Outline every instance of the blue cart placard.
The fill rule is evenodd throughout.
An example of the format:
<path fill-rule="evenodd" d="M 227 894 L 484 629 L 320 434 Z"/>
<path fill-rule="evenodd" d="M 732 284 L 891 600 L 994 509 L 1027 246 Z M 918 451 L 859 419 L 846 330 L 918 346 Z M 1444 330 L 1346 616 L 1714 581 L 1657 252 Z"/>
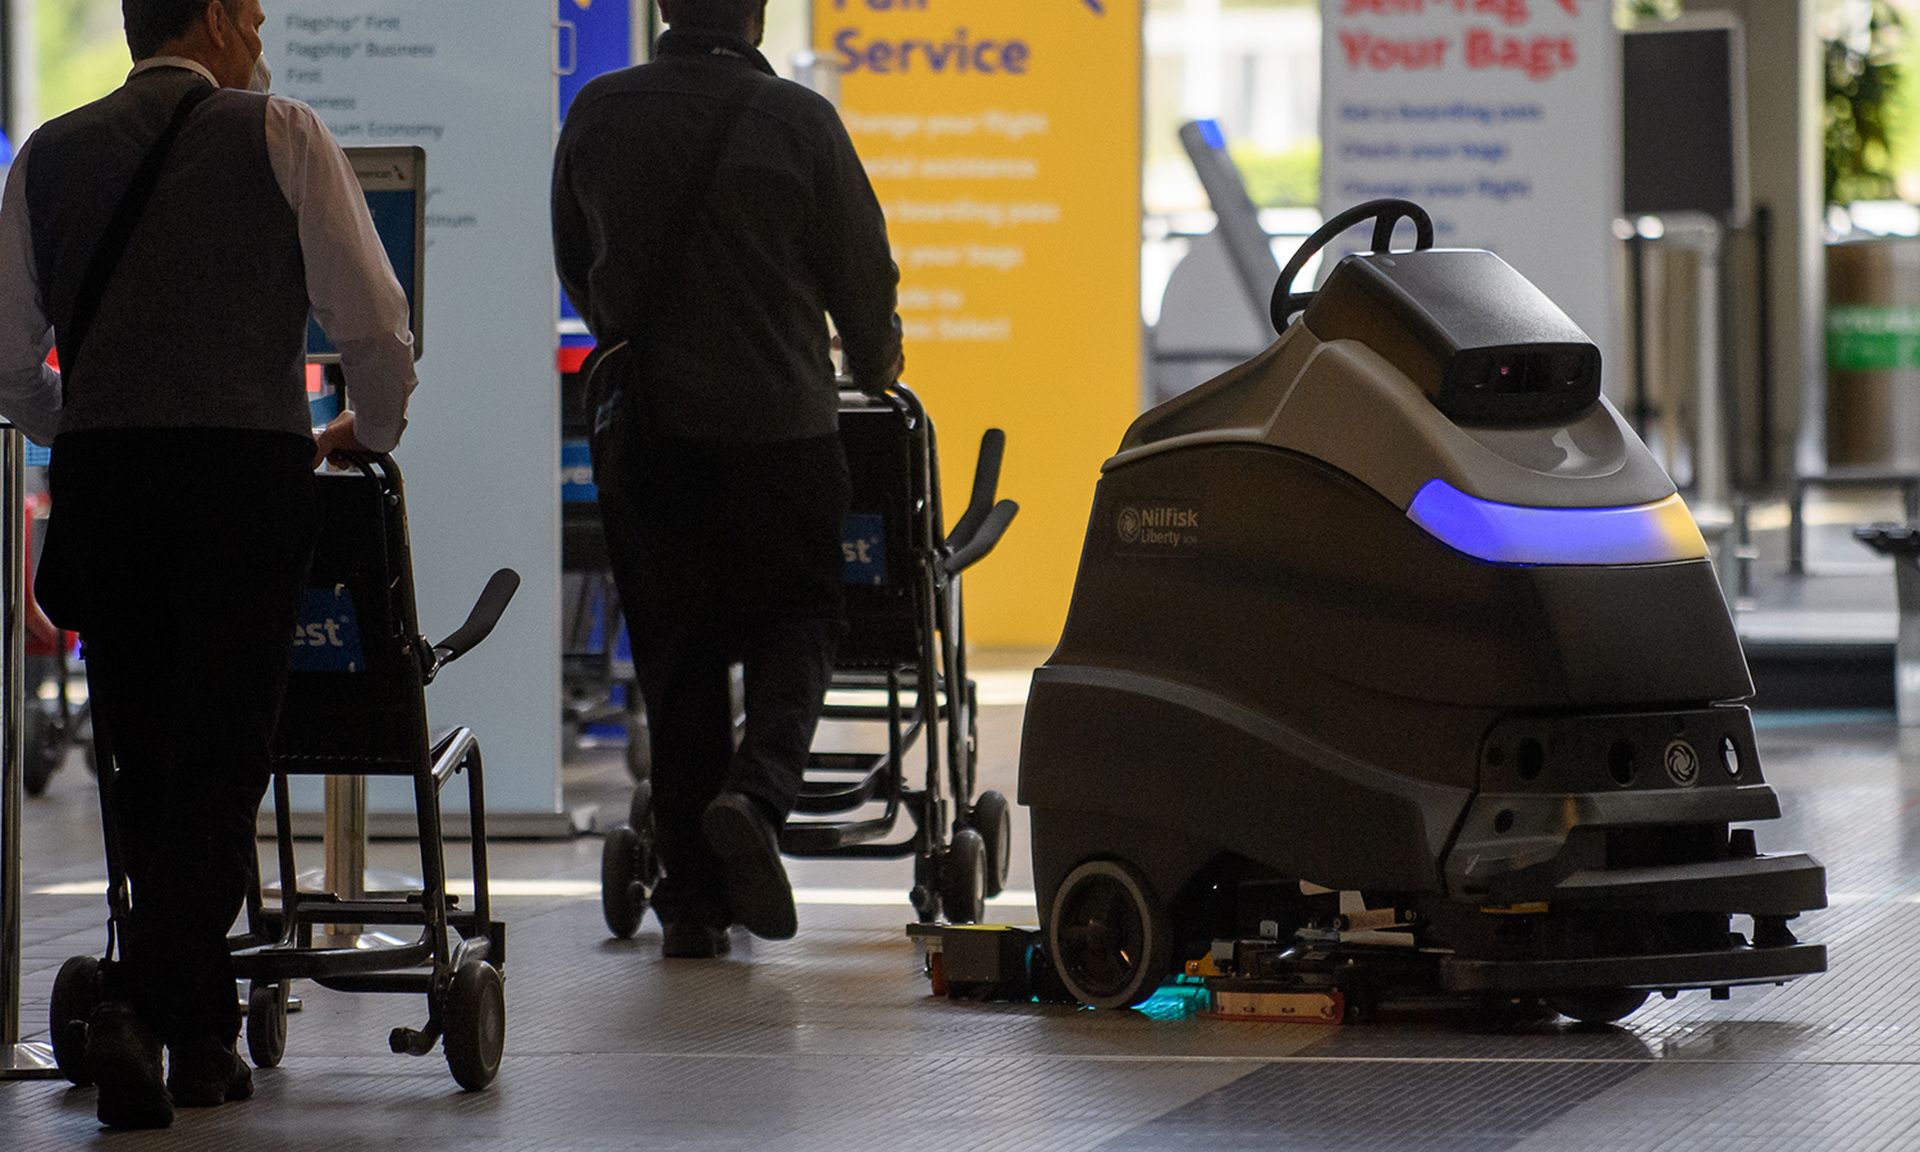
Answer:
<path fill-rule="evenodd" d="M 581 439 L 565 439 L 562 444 L 561 463 L 561 488 L 562 502 L 566 504 L 597 504 L 598 498 L 589 440 Z"/>
<path fill-rule="evenodd" d="M 343 584 L 330 587 L 311 587 L 306 590 L 300 618 L 294 629 L 290 666 L 292 671 L 304 673 L 357 673 L 365 670 L 364 654 L 357 626 L 357 617 L 350 592 Z"/>
<path fill-rule="evenodd" d="M 844 583 L 849 586 L 879 587 L 886 586 L 888 573 L 884 517 L 878 514 L 855 512 L 846 517 L 843 529 Z"/>

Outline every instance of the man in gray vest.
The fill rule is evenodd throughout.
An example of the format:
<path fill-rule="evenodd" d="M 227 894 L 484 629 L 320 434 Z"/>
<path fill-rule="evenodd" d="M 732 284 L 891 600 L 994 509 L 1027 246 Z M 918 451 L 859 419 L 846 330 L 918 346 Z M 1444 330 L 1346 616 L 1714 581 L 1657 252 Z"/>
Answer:
<path fill-rule="evenodd" d="M 833 316 L 856 384 L 871 391 L 889 388 L 902 369 L 897 280 L 881 209 L 847 132 L 830 102 L 777 76 L 758 50 L 767 0 L 658 0 L 670 26 L 652 63 L 596 78 L 572 105 L 558 150 L 553 197 L 556 254 L 563 285 L 596 338 L 594 465 L 614 574 L 633 633 L 636 669 L 651 721 L 654 810 L 666 876 L 653 897 L 667 957 L 712 958 L 728 951 L 730 924 L 776 940 L 793 936 L 798 922 L 776 835 L 794 807 L 843 627 L 843 532 L 849 493 L 826 317 Z M 728 665 L 745 665 L 746 727 L 734 747 Z"/>
<path fill-rule="evenodd" d="M 100 1120 L 109 1126 L 164 1127 L 178 1106 L 211 1106 L 251 1095 L 251 1074 L 234 1049 L 240 1023 L 226 938 L 253 878 L 255 826 L 316 527 L 312 471 L 320 459 L 344 449 L 391 450 L 401 434 L 414 375 L 407 303 L 382 251 L 348 160 L 310 108 L 265 94 L 260 0 L 122 0 L 134 70 L 117 92 L 42 127 L 19 153 L 0 204 L 0 413 L 53 451 L 53 512 L 37 591 L 54 620 L 83 634 L 93 703 L 120 766 L 115 815 L 133 902 L 103 1004 L 90 1023 L 88 1049 Z M 310 310 L 339 345 L 356 409 L 313 435 L 302 362 Z M 55 346 L 63 373 L 44 363 Z"/>

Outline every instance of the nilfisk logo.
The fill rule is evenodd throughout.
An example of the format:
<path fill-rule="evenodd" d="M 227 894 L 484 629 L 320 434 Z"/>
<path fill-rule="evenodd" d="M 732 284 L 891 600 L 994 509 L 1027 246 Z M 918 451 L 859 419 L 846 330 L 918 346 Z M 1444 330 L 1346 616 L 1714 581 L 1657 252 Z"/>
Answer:
<path fill-rule="evenodd" d="M 1118 538 L 1122 545 L 1135 550 L 1158 552 L 1170 552 L 1198 547 L 1202 512 L 1191 504 L 1166 502 L 1152 504 L 1123 506 L 1118 513 L 1116 524 Z"/>
<path fill-rule="evenodd" d="M 1685 740 L 1674 740 L 1667 746 L 1664 758 L 1666 770 L 1671 780 L 1680 787 L 1691 787 L 1698 781 L 1700 769 L 1700 759 L 1694 747 Z"/>

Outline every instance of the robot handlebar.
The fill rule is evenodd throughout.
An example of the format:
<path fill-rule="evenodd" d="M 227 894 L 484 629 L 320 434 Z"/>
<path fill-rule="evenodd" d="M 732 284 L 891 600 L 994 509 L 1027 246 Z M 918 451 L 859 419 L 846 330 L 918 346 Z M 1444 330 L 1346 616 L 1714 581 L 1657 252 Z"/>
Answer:
<path fill-rule="evenodd" d="M 1415 251 L 1424 251 L 1435 247 L 1434 221 L 1425 209 L 1409 200 L 1388 198 L 1369 201 L 1337 214 L 1303 242 L 1286 264 L 1276 285 L 1271 305 L 1272 324 L 1277 332 L 1284 332 L 1293 315 L 1304 310 L 1315 296 L 1312 292 L 1292 292 L 1292 286 L 1305 265 L 1330 242 L 1356 224 L 1369 220 L 1375 221 L 1371 251 L 1378 253 L 1390 252 L 1395 230 L 1402 219 L 1413 221 L 1416 230 Z"/>

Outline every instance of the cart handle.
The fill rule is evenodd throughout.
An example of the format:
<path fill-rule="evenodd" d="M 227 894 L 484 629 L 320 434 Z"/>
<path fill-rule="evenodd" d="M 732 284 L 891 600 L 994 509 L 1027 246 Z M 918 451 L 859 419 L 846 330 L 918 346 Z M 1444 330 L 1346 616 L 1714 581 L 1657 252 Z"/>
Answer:
<path fill-rule="evenodd" d="M 996 507 L 997 490 L 1004 454 L 1006 436 L 1003 430 L 990 427 L 983 436 L 969 505 L 946 539 L 945 544 L 949 553 L 957 553 L 967 548 Z"/>
<path fill-rule="evenodd" d="M 521 577 L 513 569 L 503 568 L 492 575 L 466 621 L 453 633 L 432 647 L 433 659 L 427 678 L 430 682 L 443 667 L 471 651 L 486 639 L 494 629 L 514 597 L 521 583 Z"/>
<path fill-rule="evenodd" d="M 948 555 L 943 564 L 949 576 L 957 575 L 988 555 L 998 544 L 1019 511 L 1019 505 L 1011 500 L 1003 500 L 996 504 L 982 520 L 976 532 Z"/>

